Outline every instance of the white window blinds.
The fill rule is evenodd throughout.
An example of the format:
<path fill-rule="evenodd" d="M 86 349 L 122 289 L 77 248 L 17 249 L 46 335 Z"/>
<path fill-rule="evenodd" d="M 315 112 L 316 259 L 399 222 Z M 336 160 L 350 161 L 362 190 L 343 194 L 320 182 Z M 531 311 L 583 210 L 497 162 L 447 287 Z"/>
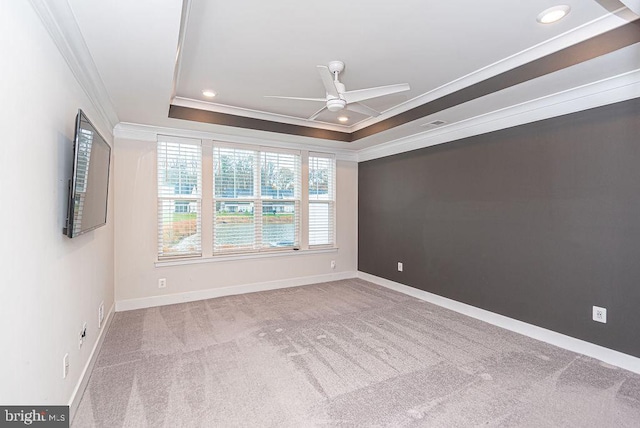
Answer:
<path fill-rule="evenodd" d="M 214 190 L 213 201 L 213 254 L 264 251 L 285 248 L 293 248 L 299 246 L 300 216 L 300 157 L 299 153 L 215 145 L 213 151 Z"/>
<path fill-rule="evenodd" d="M 180 138 L 159 136 L 157 151 L 158 217 L 158 258 L 182 256 L 201 256 L 201 215 L 202 149 L 200 141 Z"/>
<path fill-rule="evenodd" d="M 261 160 L 260 164 L 261 172 L 262 224 L 262 248 L 279 248 L 283 247 L 294 248 L 299 246 L 300 216 L 300 156 L 297 154 L 265 151 L 261 153 Z"/>
<path fill-rule="evenodd" d="M 252 251 L 256 248 L 256 228 L 255 215 L 257 188 L 256 172 L 258 161 L 257 151 L 224 147 L 214 147 L 213 156 L 214 169 L 213 226 L 213 253 Z"/>
<path fill-rule="evenodd" d="M 333 246 L 335 241 L 335 159 L 331 154 L 309 153 L 309 160 L 309 246 Z"/>

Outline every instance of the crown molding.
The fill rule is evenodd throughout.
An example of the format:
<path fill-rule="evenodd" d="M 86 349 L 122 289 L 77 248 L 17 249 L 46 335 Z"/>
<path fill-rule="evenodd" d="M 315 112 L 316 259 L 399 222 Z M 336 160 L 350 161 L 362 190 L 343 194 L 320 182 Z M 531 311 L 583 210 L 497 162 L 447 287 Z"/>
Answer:
<path fill-rule="evenodd" d="M 611 31 L 628 23 L 636 18 L 626 7 L 622 7 L 601 17 L 507 57 L 481 68 L 383 112 L 378 117 L 364 119 L 352 125 L 339 125 L 325 122 L 311 121 L 302 118 L 237 107 L 181 97 L 174 97 L 172 104 L 183 107 L 242 117 L 326 130 L 351 133 L 352 135 L 359 131 L 428 104 L 517 68 L 536 61 L 577 44 Z"/>
<path fill-rule="evenodd" d="M 554 117 L 640 97 L 640 68 L 632 71 L 549 95 L 480 115 L 410 136 L 391 141 L 358 151 L 358 162 L 367 161 L 457 140 L 464 138 Z"/>
<path fill-rule="evenodd" d="M 335 148 L 325 146 L 306 143 L 289 143 L 263 137 L 260 138 L 236 135 L 183 129 L 122 122 L 116 125 L 114 129 L 114 137 L 118 139 L 133 140 L 147 142 L 156 142 L 159 135 L 167 135 L 179 137 L 234 143 L 253 145 L 257 146 L 266 145 L 280 148 L 311 151 L 323 153 L 331 153 L 335 155 L 337 160 L 350 161 L 356 162 L 358 158 L 355 150 Z"/>
<path fill-rule="evenodd" d="M 360 130 L 460 90 L 558 51 L 626 24 L 629 20 L 625 18 L 626 6 L 604 16 L 591 21 L 557 36 L 544 41 L 447 83 L 430 91 L 387 110 L 382 112 L 380 116 L 369 118 L 348 126 L 308 120 L 301 118 L 197 100 L 177 96 L 171 101 L 174 105 L 270 121 L 335 131 L 352 133 Z"/>
<path fill-rule="evenodd" d="M 63 57 L 80 85 L 99 115 L 98 120 L 108 132 L 112 133 L 115 126 L 119 121 L 117 114 L 84 39 L 68 1 L 30 0 L 31 4 Z"/>
<path fill-rule="evenodd" d="M 366 119 L 356 124 L 348 126 L 309 121 L 305 119 L 205 102 L 178 97 L 174 99 L 174 104 L 196 108 L 316 128 L 339 131 L 356 131 L 420 105 L 474 84 L 505 71 L 534 60 L 625 24 L 628 20 L 622 17 L 629 10 L 624 7 L 609 14 L 480 69 L 384 112 L 379 117 Z M 100 121 L 110 132 L 119 122 L 115 109 L 75 19 L 72 9 L 67 1 L 30 0 L 31 4 L 76 78 L 98 113 Z M 365 149 L 362 156 L 368 156 Z M 445 131 L 441 128 L 437 131 Z"/>
<path fill-rule="evenodd" d="M 188 138 L 205 139 L 245 144 L 258 145 L 268 144 L 275 147 L 309 150 L 335 154 L 338 160 L 355 161 L 362 162 L 453 141 L 472 136 L 495 131 L 532 122 L 640 97 L 640 68 L 626 73 L 497 110 L 407 137 L 402 138 L 357 151 L 346 149 L 338 149 L 304 143 L 288 143 L 260 138 L 156 126 L 120 122 L 114 129 L 114 138 L 152 142 L 157 142 L 157 135 L 169 135 Z"/>
<path fill-rule="evenodd" d="M 637 15 L 640 15 L 640 0 L 621 0 L 622 3 L 626 5 L 627 8 Z"/>
<path fill-rule="evenodd" d="M 221 104 L 214 103 L 176 96 L 172 100 L 171 104 L 179 106 L 201 110 L 205 110 L 214 112 L 257 119 L 290 124 L 306 127 L 342 132 L 350 132 L 352 128 L 349 126 L 333 124 L 305 119 L 291 116 L 244 108 Z"/>
<path fill-rule="evenodd" d="M 623 7 L 609 14 L 591 21 L 573 29 L 509 56 L 447 83 L 426 93 L 407 101 L 384 112 L 376 118 L 370 118 L 353 125 L 350 131 L 355 132 L 391 117 L 440 98 L 475 84 L 546 56 L 588 39 L 612 30 L 625 24 L 630 21 L 620 16 L 628 9 Z"/>

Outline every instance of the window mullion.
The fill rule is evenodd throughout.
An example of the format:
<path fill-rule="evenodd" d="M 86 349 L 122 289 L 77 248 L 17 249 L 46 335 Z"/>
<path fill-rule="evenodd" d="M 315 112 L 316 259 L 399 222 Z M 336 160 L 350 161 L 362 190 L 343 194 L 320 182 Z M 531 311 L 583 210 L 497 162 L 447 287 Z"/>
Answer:
<path fill-rule="evenodd" d="M 214 217 L 213 183 L 213 152 L 211 140 L 203 140 L 202 145 L 202 189 L 201 196 L 202 200 L 201 207 L 201 222 L 200 222 L 202 242 L 202 254 L 209 255 L 213 255 L 213 222 L 210 220 Z"/>
<path fill-rule="evenodd" d="M 256 159 L 254 171 L 254 181 L 255 185 L 254 194 L 256 198 L 254 205 L 254 217 L 255 249 L 259 251 L 263 248 L 263 241 L 262 243 L 263 235 L 262 225 L 263 219 L 262 194 L 262 152 L 258 151 L 256 155 Z"/>
<path fill-rule="evenodd" d="M 300 163 L 300 183 L 301 189 L 299 214 L 300 212 L 300 220 L 298 223 L 298 231 L 300 235 L 300 247 L 304 249 L 309 248 L 309 167 L 310 169 L 309 155 L 309 151 L 302 151 Z"/>

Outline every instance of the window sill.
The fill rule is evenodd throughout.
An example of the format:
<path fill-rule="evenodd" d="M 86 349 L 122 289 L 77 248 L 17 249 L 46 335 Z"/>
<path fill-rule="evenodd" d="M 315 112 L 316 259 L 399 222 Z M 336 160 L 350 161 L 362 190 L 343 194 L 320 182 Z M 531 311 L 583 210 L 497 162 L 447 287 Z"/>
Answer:
<path fill-rule="evenodd" d="M 211 263 L 233 261 L 292 256 L 303 255 L 309 255 L 338 252 L 338 247 L 330 247 L 328 248 L 318 248 L 302 250 L 286 250 L 269 252 L 242 254 L 233 254 L 203 257 L 185 258 L 179 258 L 167 260 L 157 261 L 154 263 L 155 267 L 162 267 L 186 265 L 192 264 Z"/>

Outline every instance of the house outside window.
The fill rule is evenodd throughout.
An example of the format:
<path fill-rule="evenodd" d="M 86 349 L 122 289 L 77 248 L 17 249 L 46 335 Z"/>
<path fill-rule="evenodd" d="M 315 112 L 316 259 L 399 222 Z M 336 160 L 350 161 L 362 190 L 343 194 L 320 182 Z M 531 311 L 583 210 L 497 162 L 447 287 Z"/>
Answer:
<path fill-rule="evenodd" d="M 213 234 L 213 254 L 244 252 L 260 252 L 284 248 L 298 248 L 300 239 L 300 219 L 301 157 L 299 152 L 278 150 L 270 148 L 239 148 L 235 146 L 214 145 L 213 154 L 214 203 Z"/>
<path fill-rule="evenodd" d="M 211 257 L 238 254 L 267 253 L 294 249 L 331 248 L 335 246 L 335 159 L 333 155 L 268 147 L 216 142 L 205 143 L 200 140 L 163 136 L 159 136 L 157 156 L 158 214 L 158 259 L 181 257 Z M 211 226 L 208 236 L 202 236 L 202 221 Z M 202 180 L 211 183 L 211 189 L 202 194 Z M 205 246 L 212 252 L 202 255 L 203 238 Z M 202 205 L 212 207 L 206 210 L 203 217 Z M 204 161 L 211 166 L 203 169 Z"/>

